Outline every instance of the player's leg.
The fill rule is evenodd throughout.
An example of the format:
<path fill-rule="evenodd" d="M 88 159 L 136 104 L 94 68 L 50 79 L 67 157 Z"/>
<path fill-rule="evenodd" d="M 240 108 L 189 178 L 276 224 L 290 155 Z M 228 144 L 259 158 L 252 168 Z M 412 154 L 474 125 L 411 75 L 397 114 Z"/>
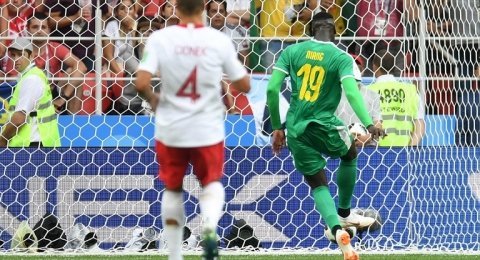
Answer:
<path fill-rule="evenodd" d="M 324 154 L 325 153 L 333 157 L 340 157 L 341 161 L 337 172 L 336 179 L 338 190 L 338 213 L 340 222 L 342 227 L 355 226 L 356 228 L 367 227 L 373 224 L 375 220 L 372 218 L 365 217 L 355 214 L 351 214 L 351 203 L 357 178 L 357 153 L 353 138 L 349 132 L 347 127 L 344 127 L 342 122 L 339 121 L 335 123 L 338 127 L 328 131 L 328 138 L 326 138 Z"/>
<path fill-rule="evenodd" d="M 324 139 L 324 135 L 317 133 L 313 133 L 309 131 L 314 125 L 308 127 L 305 133 L 298 138 L 288 136 L 288 146 L 293 156 L 296 168 L 304 175 L 306 181 L 311 188 L 316 207 L 335 237 L 337 243 L 342 251 L 345 260 L 355 260 L 359 259 L 357 254 L 350 243 L 350 236 L 346 231 L 342 229 L 337 214 L 334 201 L 331 195 L 328 187 L 328 183 L 325 172 L 326 161 L 325 160 L 315 146 L 323 147 L 323 143 L 320 139 Z"/>
<path fill-rule="evenodd" d="M 326 165 L 326 161 L 321 155 L 322 152 L 330 150 L 334 152 L 339 152 L 333 146 L 333 142 L 338 142 L 338 140 L 331 140 L 329 134 L 331 129 L 318 124 L 310 124 L 302 136 L 298 140 L 294 139 L 292 143 L 288 138 L 288 144 L 291 149 L 295 162 L 296 167 L 303 173 L 307 181 L 312 189 L 316 205 L 331 231 L 346 260 L 357 260 L 360 258 L 351 245 L 350 240 L 350 236 L 346 231 L 341 228 L 341 224 L 338 217 L 334 202 L 329 191 L 324 168 Z M 294 158 L 297 153 L 297 159 Z M 299 145 L 296 141 L 300 141 Z"/>
<path fill-rule="evenodd" d="M 189 158 L 189 151 L 184 148 L 176 148 L 168 147 L 157 141 L 156 146 L 157 154 L 157 158 L 160 165 L 159 179 L 164 183 L 165 187 L 162 197 L 161 210 L 162 222 L 169 252 L 169 260 L 179 260 L 183 259 L 181 253 L 182 248 L 183 230 L 185 220 L 185 216 L 183 202 L 183 194 L 182 187 L 184 175 L 188 166 Z"/>
<path fill-rule="evenodd" d="M 225 193 L 223 185 L 220 181 L 223 175 L 224 153 L 224 144 L 222 142 L 215 145 L 192 149 L 191 154 L 191 161 L 193 165 L 194 172 L 203 187 L 199 200 L 200 207 L 203 220 L 203 228 L 202 233 L 204 244 L 204 259 L 214 259 L 218 257 L 217 238 L 216 231 L 218 223 L 223 213 L 223 209 L 225 198 Z"/>
<path fill-rule="evenodd" d="M 336 181 L 338 188 L 338 193 L 339 197 L 338 204 L 338 215 L 344 218 L 350 216 L 351 202 L 353 195 L 355 185 L 357 178 L 357 154 L 356 147 L 353 141 L 346 154 L 342 156 L 336 177 Z"/>
<path fill-rule="evenodd" d="M 338 218 L 334 201 L 329 190 L 326 174 L 324 169 L 326 162 L 320 153 L 315 148 L 311 147 L 320 144 L 311 139 L 307 130 L 303 135 L 299 137 L 288 136 L 288 147 L 292 154 L 296 169 L 303 174 L 306 182 L 310 186 L 312 195 L 314 199 L 316 208 L 319 212 L 329 228 L 333 231 L 334 235 L 341 227 Z"/>

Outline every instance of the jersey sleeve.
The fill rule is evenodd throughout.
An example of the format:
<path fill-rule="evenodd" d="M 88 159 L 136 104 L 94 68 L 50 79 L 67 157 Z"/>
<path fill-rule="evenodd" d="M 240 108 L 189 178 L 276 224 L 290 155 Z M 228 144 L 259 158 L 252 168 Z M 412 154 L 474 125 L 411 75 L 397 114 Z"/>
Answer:
<path fill-rule="evenodd" d="M 223 70 L 227 75 L 229 80 L 233 82 L 239 80 L 244 77 L 247 73 L 247 72 L 245 68 L 238 59 L 237 53 L 235 50 L 233 43 L 229 38 L 228 40 L 224 47 L 225 54 L 225 58 L 223 64 Z"/>
<path fill-rule="evenodd" d="M 290 67 L 290 55 L 291 49 L 292 48 L 288 47 L 282 51 L 280 56 L 277 62 L 273 68 L 275 70 L 281 71 L 282 72 L 287 75 L 289 75 Z"/>
<path fill-rule="evenodd" d="M 43 93 L 43 83 L 41 79 L 35 75 L 31 75 L 23 80 L 22 85 L 20 89 L 18 102 L 15 108 L 15 111 L 24 111 L 27 115 L 31 112 L 35 110 L 35 107 L 42 97 Z"/>
<path fill-rule="evenodd" d="M 142 58 L 138 66 L 137 70 L 141 70 L 146 71 L 152 74 L 154 74 L 158 71 L 159 67 L 159 62 L 157 57 L 159 57 L 158 52 L 160 48 L 156 46 L 153 36 L 156 34 L 152 34 L 148 38 L 144 49 Z"/>
<path fill-rule="evenodd" d="M 339 76 L 340 81 L 343 81 L 344 78 L 351 77 L 357 79 L 357 78 L 354 72 L 354 66 L 356 66 L 356 65 L 352 57 L 346 53 L 343 53 L 339 56 L 337 65 Z M 359 72 L 358 68 L 357 66 L 358 74 Z"/>

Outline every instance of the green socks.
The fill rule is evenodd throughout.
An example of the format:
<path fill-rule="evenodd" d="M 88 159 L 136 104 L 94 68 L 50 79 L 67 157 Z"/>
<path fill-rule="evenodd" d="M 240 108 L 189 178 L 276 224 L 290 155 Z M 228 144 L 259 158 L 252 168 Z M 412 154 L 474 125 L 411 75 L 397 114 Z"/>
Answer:
<path fill-rule="evenodd" d="M 357 177 L 357 159 L 350 161 L 341 161 L 338 170 L 336 183 L 338 187 L 339 201 L 338 205 L 339 211 L 348 216 L 347 211 L 349 213 L 351 206 L 351 201 Z M 333 199 L 327 186 L 321 186 L 314 189 L 312 193 L 315 203 L 317 209 L 328 226 L 333 230 L 333 227 L 340 225 L 338 218 L 334 200 Z"/>
<path fill-rule="evenodd" d="M 351 209 L 351 202 L 356 181 L 357 175 L 357 159 L 350 161 L 341 161 L 338 170 L 336 183 L 338 187 L 338 196 L 339 194 L 338 207 L 340 209 Z"/>
<path fill-rule="evenodd" d="M 337 225 L 340 225 L 338 218 L 334 201 L 327 186 L 322 186 L 315 188 L 312 192 L 316 207 L 325 221 L 328 227 L 332 228 Z"/>

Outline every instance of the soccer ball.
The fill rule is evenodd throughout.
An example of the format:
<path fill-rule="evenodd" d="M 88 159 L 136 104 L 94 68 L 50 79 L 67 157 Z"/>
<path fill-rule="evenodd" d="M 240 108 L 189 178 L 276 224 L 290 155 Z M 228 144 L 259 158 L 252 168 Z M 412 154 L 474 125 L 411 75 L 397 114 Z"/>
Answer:
<path fill-rule="evenodd" d="M 335 237 L 332 233 L 330 228 L 326 227 L 324 233 L 327 239 L 333 243 L 337 244 L 336 238 Z M 357 231 L 356 227 L 346 227 L 348 228 L 342 228 L 349 234 L 351 239 L 353 239 L 356 235 Z"/>
<path fill-rule="evenodd" d="M 366 135 L 367 133 L 367 129 L 360 123 L 354 123 L 349 126 L 349 130 L 351 134 L 358 135 Z"/>
<path fill-rule="evenodd" d="M 361 229 L 358 230 L 358 232 L 365 232 L 363 231 L 373 232 L 380 229 L 383 223 L 383 220 L 380 215 L 378 211 L 374 209 L 370 208 L 366 209 L 362 209 L 358 208 L 353 210 L 356 214 L 361 215 L 366 217 L 370 217 L 375 219 L 375 221 L 371 226 Z"/>

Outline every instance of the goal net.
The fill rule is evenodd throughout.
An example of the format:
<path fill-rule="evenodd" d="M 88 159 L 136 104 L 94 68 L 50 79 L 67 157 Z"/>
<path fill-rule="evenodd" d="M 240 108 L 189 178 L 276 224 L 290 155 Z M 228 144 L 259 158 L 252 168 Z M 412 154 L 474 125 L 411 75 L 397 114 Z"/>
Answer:
<path fill-rule="evenodd" d="M 313 14 L 325 9 L 335 18 L 336 46 L 352 55 L 362 73 L 361 92 L 369 91 L 380 75 L 374 61 L 381 49 L 393 56 L 393 69 L 389 72 L 407 88 L 414 86 L 415 99 L 405 99 L 404 90 L 378 89 L 378 106 L 367 103 L 372 117 L 385 125 L 394 145 L 371 142 L 358 145 L 358 179 L 352 204 L 353 209 L 377 218 L 376 224 L 370 230 L 357 230 L 354 240 L 356 248 L 368 251 L 480 252 L 480 164 L 479 160 L 480 102 L 479 86 L 480 0 L 403 1 L 399 0 L 286 0 L 282 1 L 246 0 L 208 1 L 204 16 L 207 25 L 222 31 L 231 37 L 240 59 L 251 73 L 251 91 L 246 95 L 238 94 L 225 79 L 222 83 L 225 107 L 225 174 L 226 206 L 217 231 L 222 249 L 252 246 L 274 251 L 304 252 L 337 248 L 324 235 L 325 223 L 315 208 L 310 189 L 296 169 L 287 148 L 275 157 L 269 145 L 272 130 L 266 105 L 266 88 L 275 62 L 287 46 L 310 39 L 310 20 Z M 0 22 L 3 82 L 0 86 L 2 132 L 11 122 L 20 98 L 36 94 L 17 93 L 18 68 L 10 47 L 15 38 L 20 36 L 32 41 L 32 61 L 46 74 L 53 97 L 61 144 L 60 148 L 0 148 L 0 244 L 6 251 L 69 250 L 114 250 L 136 251 L 165 249 L 161 220 L 160 203 L 164 187 L 157 178 L 158 166 L 155 158 L 153 137 L 154 125 L 152 109 L 135 92 L 134 80 L 136 67 L 141 59 L 145 40 L 153 31 L 177 24 L 173 0 L 120 0 L 98 1 L 27 1 L 20 6 L 8 1 L 0 2 L 2 18 Z M 195 251 L 198 247 L 201 222 L 198 200 L 201 189 L 190 168 L 184 181 L 186 222 L 185 247 Z M 283 85 L 280 101 L 281 118 L 284 123 L 291 95 L 291 84 L 288 78 Z M 335 178 L 339 160 L 329 158 L 326 170 L 332 194 L 337 201 Z M 396 102 L 400 110 L 392 114 L 384 110 L 386 102 Z M 160 79 L 153 81 L 154 91 L 162 91 Z M 402 112 L 405 104 L 414 106 L 416 111 Z M 357 123 L 350 117 L 346 117 L 346 125 Z"/>

